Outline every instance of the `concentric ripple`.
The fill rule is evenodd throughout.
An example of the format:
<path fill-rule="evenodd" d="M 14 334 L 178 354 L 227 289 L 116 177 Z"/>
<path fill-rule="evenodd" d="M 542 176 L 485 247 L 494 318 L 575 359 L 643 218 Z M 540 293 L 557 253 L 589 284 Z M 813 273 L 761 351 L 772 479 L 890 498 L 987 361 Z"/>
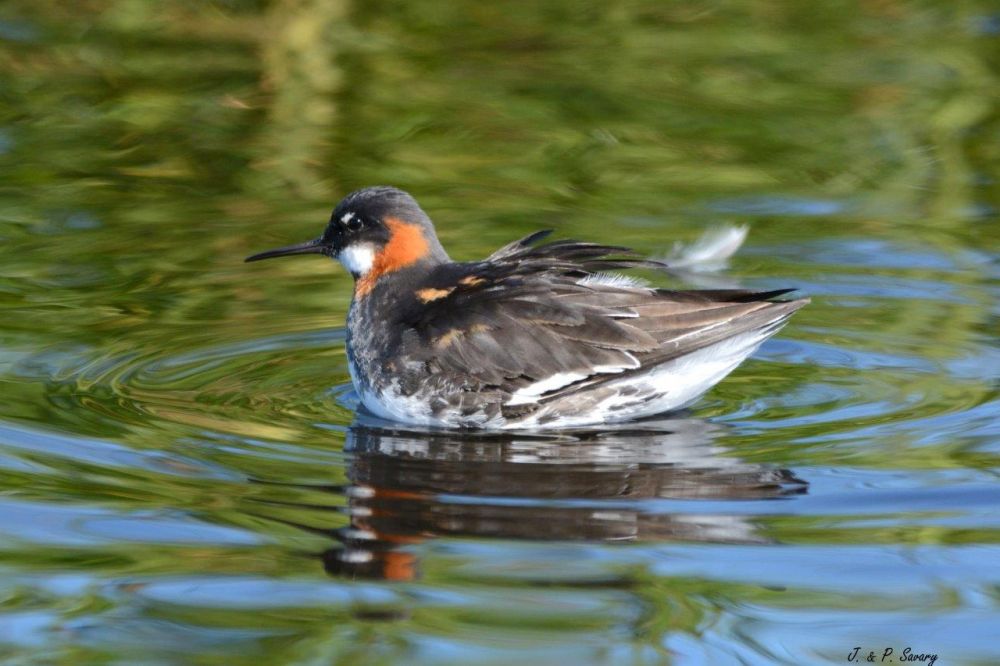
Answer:
<path fill-rule="evenodd" d="M 140 427 L 205 429 L 224 434 L 252 434 L 253 429 L 307 427 L 312 421 L 345 419 L 344 411 L 330 395 L 330 387 L 345 381 L 342 330 L 334 330 L 276 336 L 167 354 L 161 351 L 107 351 L 89 358 L 87 349 L 41 352 L 23 358 L 13 370 L 19 375 L 45 381 L 47 400 L 56 412 L 51 423 L 58 426 L 65 418 L 67 427 L 81 427 L 89 423 L 95 429 Z"/>

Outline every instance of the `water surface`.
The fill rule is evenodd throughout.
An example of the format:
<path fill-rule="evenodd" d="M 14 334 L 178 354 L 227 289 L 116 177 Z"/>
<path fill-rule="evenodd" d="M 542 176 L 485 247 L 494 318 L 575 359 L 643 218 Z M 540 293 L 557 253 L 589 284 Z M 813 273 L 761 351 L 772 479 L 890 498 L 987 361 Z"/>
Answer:
<path fill-rule="evenodd" d="M 178 2 L 9 0 L 0 7 L 0 657 L 10 664 L 157 664 L 846 663 L 852 649 L 938 654 L 938 664 L 996 663 L 1000 622 L 1000 306 L 996 7 L 990 2 L 549 2 L 535 6 L 454 2 Z M 316 236 L 335 200 L 355 187 L 388 182 L 415 193 L 455 259 L 473 259 L 538 228 L 663 255 L 715 223 L 749 223 L 749 243 L 717 281 L 764 289 L 795 286 L 814 299 L 781 334 L 688 412 L 639 424 L 567 433 L 460 434 L 397 427 L 358 416 L 345 365 L 343 329 L 351 278 L 320 257 L 242 265 L 251 252 Z"/>

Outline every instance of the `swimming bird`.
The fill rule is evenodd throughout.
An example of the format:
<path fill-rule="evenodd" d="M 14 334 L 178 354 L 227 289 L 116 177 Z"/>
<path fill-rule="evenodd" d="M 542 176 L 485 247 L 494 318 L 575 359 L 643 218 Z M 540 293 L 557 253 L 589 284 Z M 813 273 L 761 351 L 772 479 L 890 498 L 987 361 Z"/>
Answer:
<path fill-rule="evenodd" d="M 560 428 L 626 421 L 673 411 L 689 405 L 738 366 L 766 339 L 778 331 L 808 299 L 774 300 L 792 290 L 665 290 L 613 273 L 627 268 L 666 268 L 663 263 L 640 258 L 628 248 L 569 240 L 540 243 L 550 232 L 540 231 L 504 246 L 482 261 L 452 262 L 439 241 L 432 221 L 408 192 L 381 185 L 354 191 L 336 206 L 322 235 L 317 239 L 252 255 L 246 262 L 291 255 L 318 254 L 337 259 L 354 277 L 354 292 L 347 320 L 347 352 L 350 377 L 364 407 L 379 417 L 398 422 L 452 428 L 511 429 Z"/>

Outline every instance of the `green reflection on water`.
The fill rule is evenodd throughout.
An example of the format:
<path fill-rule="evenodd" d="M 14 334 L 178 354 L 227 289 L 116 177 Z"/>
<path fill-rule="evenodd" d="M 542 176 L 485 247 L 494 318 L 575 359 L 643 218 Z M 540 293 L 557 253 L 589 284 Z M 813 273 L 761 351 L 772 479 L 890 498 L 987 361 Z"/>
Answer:
<path fill-rule="evenodd" d="M 479 662 L 553 658 L 584 663 L 742 658 L 832 661 L 858 643 L 925 640 L 951 660 L 997 657 L 979 630 L 995 620 L 996 573 L 981 570 L 996 555 L 997 367 L 998 134 L 995 8 L 989 2 L 545 2 L 185 2 L 9 0 L 0 9 L 0 486 L 4 502 L 0 650 L 4 658 L 64 662 Z M 536 228 L 663 253 L 720 220 L 751 221 L 750 247 L 734 261 L 730 277 L 750 285 L 803 286 L 815 299 L 777 340 L 709 395 L 693 412 L 720 429 L 637 459 L 647 434 L 608 434 L 617 459 L 596 459 L 588 439 L 572 469 L 543 443 L 454 441 L 353 429 L 340 327 L 348 306 L 351 278 L 319 259 L 243 266 L 249 252 L 315 236 L 340 194 L 376 182 L 409 188 L 432 215 L 452 256 L 470 260 Z M 780 468 L 806 482 L 797 495 L 771 477 Z M 784 563 L 786 577 L 749 567 L 770 557 Z M 680 566 L 700 543 L 727 545 L 699 550 L 702 568 Z M 835 546 L 858 564 L 840 571 Z M 815 618 L 804 643 L 798 617 Z M 511 494 L 526 506 L 495 503 Z"/>

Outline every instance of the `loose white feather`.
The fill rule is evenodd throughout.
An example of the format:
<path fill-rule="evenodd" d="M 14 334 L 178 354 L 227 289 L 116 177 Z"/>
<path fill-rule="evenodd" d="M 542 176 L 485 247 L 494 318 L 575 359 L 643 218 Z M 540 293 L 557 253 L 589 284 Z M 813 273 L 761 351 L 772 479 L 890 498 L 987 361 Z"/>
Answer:
<path fill-rule="evenodd" d="M 726 268 L 729 259 L 735 254 L 745 241 L 748 233 L 748 226 L 723 225 L 706 230 L 696 241 L 688 245 L 676 243 L 672 252 L 664 261 L 673 269 L 694 272 L 714 272 Z"/>
<path fill-rule="evenodd" d="M 576 283 L 582 286 L 606 286 L 618 288 L 644 288 L 648 286 L 649 282 L 641 278 L 615 273 L 600 272 L 587 275 Z"/>

